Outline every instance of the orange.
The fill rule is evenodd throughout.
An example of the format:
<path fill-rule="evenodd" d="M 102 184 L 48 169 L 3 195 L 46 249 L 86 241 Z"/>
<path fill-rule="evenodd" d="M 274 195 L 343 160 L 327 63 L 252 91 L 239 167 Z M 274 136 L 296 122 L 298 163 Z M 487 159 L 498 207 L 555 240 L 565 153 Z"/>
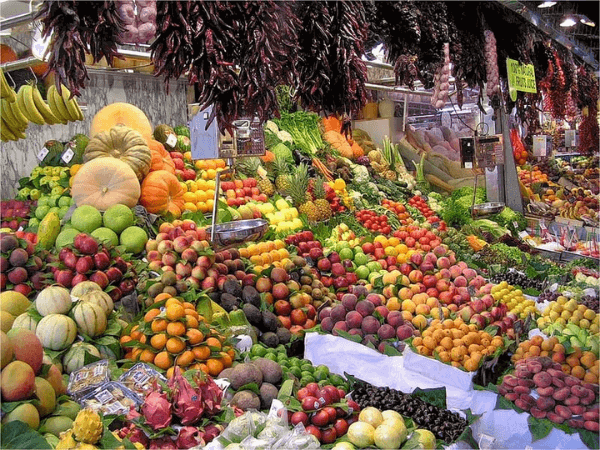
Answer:
<path fill-rule="evenodd" d="M 174 304 L 178 305 L 183 306 L 180 300 L 174 297 L 171 297 L 167 299 L 164 306 L 167 308 L 171 305 Z"/>
<path fill-rule="evenodd" d="M 166 316 L 168 320 L 173 321 L 183 318 L 185 315 L 185 311 L 183 307 L 179 304 L 172 304 L 168 306 L 167 307 L 166 312 Z"/>
<path fill-rule="evenodd" d="M 148 323 L 152 321 L 159 313 L 160 315 L 160 310 L 157 308 L 153 308 L 146 313 L 144 317 L 144 322 Z"/>
<path fill-rule="evenodd" d="M 185 351 L 176 358 L 175 363 L 177 365 L 181 367 L 186 367 L 190 365 L 194 360 L 194 355 L 192 351 L 188 350 L 186 351 Z"/>
<path fill-rule="evenodd" d="M 153 335 L 150 341 L 150 345 L 157 350 L 161 350 L 165 347 L 167 340 L 167 335 L 163 333 Z"/>
<path fill-rule="evenodd" d="M 184 308 L 185 309 L 190 309 L 195 310 L 195 306 L 192 304 L 188 302 L 183 302 L 182 305 Z"/>
<path fill-rule="evenodd" d="M 173 362 L 172 358 L 167 351 L 162 351 L 155 356 L 154 363 L 156 366 L 162 369 L 167 369 L 173 365 Z"/>
<path fill-rule="evenodd" d="M 233 362 L 231 357 L 226 353 L 225 352 L 221 352 L 220 355 L 221 355 L 219 359 L 222 363 L 225 369 L 226 368 L 231 367 Z"/>
<path fill-rule="evenodd" d="M 168 323 L 165 319 L 159 318 L 161 319 L 154 319 L 151 325 L 151 330 L 156 333 L 167 330 Z"/>
<path fill-rule="evenodd" d="M 170 322 L 167 326 L 167 333 L 172 336 L 182 336 L 186 333 L 186 329 L 185 325 L 181 322 Z"/>
<path fill-rule="evenodd" d="M 192 348 L 192 350 L 196 360 L 202 361 L 206 360 L 210 357 L 211 353 L 210 349 L 206 346 L 199 346 Z"/>
<path fill-rule="evenodd" d="M 161 292 L 163 293 L 158 294 L 154 299 L 155 302 L 160 302 L 168 299 L 172 297 L 169 293 Z"/>
<path fill-rule="evenodd" d="M 221 341 L 220 343 L 219 339 L 213 337 L 209 337 L 206 341 L 205 343 L 210 347 L 213 347 L 217 349 L 217 350 L 221 350 L 222 346 Z"/>
<path fill-rule="evenodd" d="M 206 365 L 208 370 L 208 373 L 212 376 L 218 376 L 220 372 L 224 369 L 224 366 L 222 362 L 216 359 L 211 358 L 207 361 Z"/>
<path fill-rule="evenodd" d="M 203 341 L 204 337 L 203 333 L 197 329 L 193 328 L 189 328 L 186 332 L 186 336 L 188 339 L 188 343 L 193 346 L 194 345 L 198 344 Z"/>
<path fill-rule="evenodd" d="M 193 329 L 198 327 L 199 323 L 197 318 L 193 316 L 189 315 L 187 315 L 185 316 L 186 322 L 186 326 L 189 328 Z"/>
<path fill-rule="evenodd" d="M 139 360 L 143 362 L 149 363 L 153 363 L 156 355 L 154 352 L 148 349 L 145 349 L 141 352 Z"/>
<path fill-rule="evenodd" d="M 172 337 L 167 340 L 166 347 L 167 351 L 171 353 L 175 354 L 179 353 L 185 349 L 186 345 L 184 340 L 178 337 Z"/>
<path fill-rule="evenodd" d="M 120 343 L 123 344 L 124 344 L 128 342 L 132 341 L 132 338 L 129 336 L 122 336 L 120 339 Z"/>
<path fill-rule="evenodd" d="M 132 358 L 134 361 L 138 360 L 142 352 L 142 349 L 138 348 L 134 348 L 132 352 Z"/>

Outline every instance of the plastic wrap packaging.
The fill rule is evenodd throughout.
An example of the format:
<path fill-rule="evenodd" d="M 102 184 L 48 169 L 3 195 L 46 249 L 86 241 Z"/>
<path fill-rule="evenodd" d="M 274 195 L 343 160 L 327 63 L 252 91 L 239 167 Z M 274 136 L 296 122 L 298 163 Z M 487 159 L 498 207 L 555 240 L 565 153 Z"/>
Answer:
<path fill-rule="evenodd" d="M 67 388 L 67 393 L 74 398 L 78 399 L 83 397 L 100 386 L 110 381 L 110 375 L 107 360 L 101 360 L 87 365 L 76 371 L 71 373 L 69 377 L 69 382 Z"/>
<path fill-rule="evenodd" d="M 219 436 L 218 440 L 225 445 L 225 443 L 240 443 L 247 437 L 260 433 L 264 428 L 267 422 L 267 415 L 263 413 L 252 410 L 247 412 L 231 421 L 223 433 Z"/>
<path fill-rule="evenodd" d="M 127 414 L 132 406 L 138 408 L 142 402 L 140 398 L 133 392 L 118 382 L 108 382 L 83 397 L 79 402 L 82 407 L 91 409 L 104 414 Z"/>
<path fill-rule="evenodd" d="M 154 390 L 154 386 L 155 382 L 161 381 L 166 384 L 167 380 L 164 376 L 148 365 L 143 363 L 137 363 L 126 372 L 122 374 L 118 381 L 126 387 L 135 393 L 141 398 L 143 398 Z"/>

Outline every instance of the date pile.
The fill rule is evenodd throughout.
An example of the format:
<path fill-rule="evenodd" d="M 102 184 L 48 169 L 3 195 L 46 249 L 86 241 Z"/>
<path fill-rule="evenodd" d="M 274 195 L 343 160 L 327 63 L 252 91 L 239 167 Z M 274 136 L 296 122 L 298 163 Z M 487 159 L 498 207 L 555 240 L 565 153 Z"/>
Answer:
<path fill-rule="evenodd" d="M 573 376 L 567 375 L 561 371 L 561 365 L 546 357 L 535 357 L 519 361 L 515 363 L 516 370 L 513 375 L 506 375 L 497 391 L 508 400 L 512 401 L 517 407 L 529 412 L 534 417 L 540 419 L 546 418 L 552 422 L 560 424 L 566 421 L 569 426 L 575 428 L 584 428 L 589 431 L 598 432 L 599 428 L 599 407 L 597 402 L 598 384 L 585 383 Z"/>

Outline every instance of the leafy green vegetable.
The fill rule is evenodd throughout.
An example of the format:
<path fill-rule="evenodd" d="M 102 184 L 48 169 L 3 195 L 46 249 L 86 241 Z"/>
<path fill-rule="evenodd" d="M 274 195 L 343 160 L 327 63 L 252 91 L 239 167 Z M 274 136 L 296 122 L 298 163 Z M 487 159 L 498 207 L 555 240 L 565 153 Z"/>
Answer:
<path fill-rule="evenodd" d="M 286 161 L 290 164 L 294 164 L 294 160 L 292 152 L 289 147 L 282 143 L 279 143 L 274 146 L 270 148 L 270 150 L 276 158 L 284 159 Z"/>
<path fill-rule="evenodd" d="M 463 225 L 472 222 L 470 211 L 470 209 L 473 203 L 473 187 L 467 186 L 454 191 L 446 202 L 442 215 L 443 220 L 449 225 L 459 228 Z M 486 193 L 485 189 L 477 189 L 475 201 L 476 204 L 482 203 L 486 201 Z"/>
<path fill-rule="evenodd" d="M 295 146 L 304 154 L 311 157 L 315 156 L 319 150 L 325 147 L 319 131 L 319 115 L 303 111 L 299 111 L 294 113 L 288 113 L 282 112 L 280 119 L 275 119 L 274 121 L 280 129 L 289 132 L 292 137 Z"/>
<path fill-rule="evenodd" d="M 526 220 L 524 215 L 513 210 L 508 207 L 504 207 L 506 208 L 500 213 L 490 217 L 490 219 L 496 221 L 501 225 L 511 230 L 515 234 L 525 229 L 527 224 Z"/>
<path fill-rule="evenodd" d="M 469 223 L 462 231 L 466 234 L 471 232 L 473 229 L 473 234 L 480 234 L 476 231 L 482 232 L 486 232 L 490 233 L 497 239 L 504 235 L 508 233 L 507 229 L 502 227 L 497 223 L 491 220 L 487 219 L 479 219 Z M 469 228 L 472 230 L 467 231 Z"/>

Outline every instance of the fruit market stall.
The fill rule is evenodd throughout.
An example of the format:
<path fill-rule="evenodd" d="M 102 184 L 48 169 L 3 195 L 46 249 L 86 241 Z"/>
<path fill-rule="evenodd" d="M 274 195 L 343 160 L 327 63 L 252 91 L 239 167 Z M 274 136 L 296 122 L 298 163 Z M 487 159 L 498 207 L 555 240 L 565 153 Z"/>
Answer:
<path fill-rule="evenodd" d="M 598 448 L 599 404 L 600 271 L 597 260 L 597 158 L 586 153 L 596 136 L 597 83 L 590 60 L 566 48 L 501 3 L 481 2 L 466 10 L 459 2 L 135 2 L 40 2 L 40 35 L 47 38 L 47 73 L 21 80 L 18 71 L 44 57 L 36 55 L 2 63 L 2 158 L 40 139 L 44 149 L 20 167 L 17 192 L 2 197 L 0 245 L 1 448 L 271 449 L 446 448 Z M 535 137 L 557 129 L 530 114 L 531 105 L 578 127 L 582 154 L 553 162 L 538 156 Z M 505 59 L 532 62 L 536 92 L 513 91 Z M 387 92 L 379 107 L 381 117 L 404 125 L 392 135 L 374 138 L 365 124 L 373 114 L 375 92 Z M 506 206 L 511 176 L 523 195 L 524 211 Z M 118 80 L 118 93 L 98 96 L 97 77 Z M 166 88 L 153 81 L 140 102 L 140 79 L 149 66 Z M 477 215 L 474 207 L 496 201 L 497 212 Z M 367 60 L 381 43 L 386 62 Z M 559 99 L 571 98 L 563 112 Z M 78 128 L 59 128 L 73 120 Z"/>

